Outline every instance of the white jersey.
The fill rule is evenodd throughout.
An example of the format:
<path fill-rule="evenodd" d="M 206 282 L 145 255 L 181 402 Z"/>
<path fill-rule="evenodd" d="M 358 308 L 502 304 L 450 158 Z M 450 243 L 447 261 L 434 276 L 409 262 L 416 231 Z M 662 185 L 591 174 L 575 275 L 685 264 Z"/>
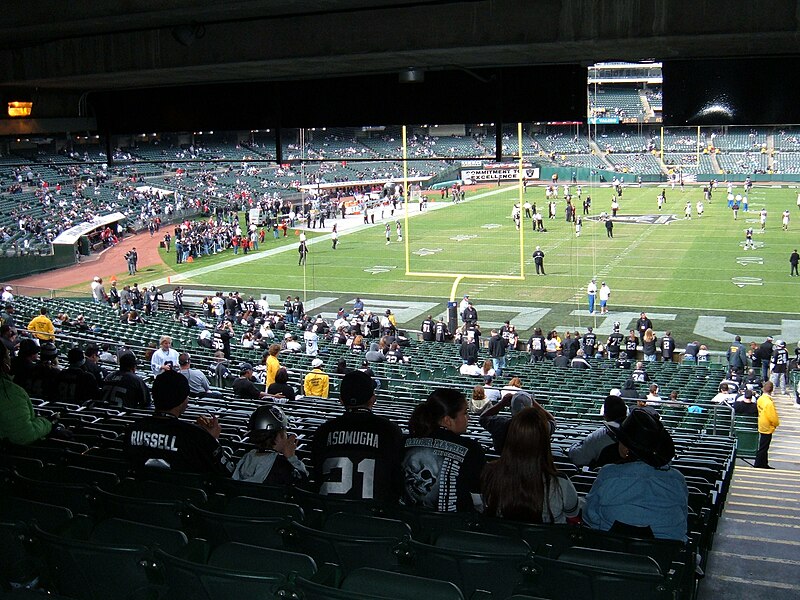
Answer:
<path fill-rule="evenodd" d="M 306 331 L 303 336 L 305 343 L 305 351 L 306 355 L 311 356 L 317 356 L 319 351 L 318 344 L 318 336 L 315 332 L 311 331 Z"/>

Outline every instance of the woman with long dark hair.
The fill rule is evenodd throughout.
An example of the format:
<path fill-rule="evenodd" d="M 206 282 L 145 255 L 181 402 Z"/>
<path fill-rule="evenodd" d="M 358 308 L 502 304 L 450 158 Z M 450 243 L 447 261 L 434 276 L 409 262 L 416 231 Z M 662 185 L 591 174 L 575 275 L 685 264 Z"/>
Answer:
<path fill-rule="evenodd" d="M 485 514 L 530 523 L 565 523 L 567 519 L 577 517 L 580 510 L 580 504 L 575 488 L 568 478 L 559 473 L 554 463 L 550 445 L 550 423 L 547 412 L 539 405 L 523 409 L 511 419 L 501 458 L 488 464 L 482 474 L 482 491 Z"/>
<path fill-rule="evenodd" d="M 444 512 L 469 511 L 480 505 L 480 475 L 485 463 L 485 455 L 481 446 L 475 441 L 462 435 L 468 427 L 467 400 L 463 393 L 457 390 L 440 388 L 433 391 L 424 403 L 418 405 L 412 413 L 409 424 L 410 434 L 404 444 L 403 470 L 404 484 L 403 504 L 416 505 Z"/>

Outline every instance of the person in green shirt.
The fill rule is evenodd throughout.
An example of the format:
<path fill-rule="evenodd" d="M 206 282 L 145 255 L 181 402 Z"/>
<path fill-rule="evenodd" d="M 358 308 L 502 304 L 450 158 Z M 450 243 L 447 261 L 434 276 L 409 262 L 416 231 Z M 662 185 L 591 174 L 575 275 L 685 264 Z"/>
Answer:
<path fill-rule="evenodd" d="M 53 425 L 48 419 L 36 416 L 28 393 L 21 387 L 13 382 L 9 375 L 10 369 L 10 355 L 6 346 L 0 343 L 0 440 L 6 440 L 15 444 L 29 444 L 39 440 L 50 434 Z"/>

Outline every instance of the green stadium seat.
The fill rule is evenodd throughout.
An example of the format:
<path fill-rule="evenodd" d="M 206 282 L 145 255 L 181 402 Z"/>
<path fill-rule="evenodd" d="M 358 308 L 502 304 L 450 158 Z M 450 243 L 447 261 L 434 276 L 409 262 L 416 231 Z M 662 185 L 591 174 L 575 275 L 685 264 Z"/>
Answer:
<path fill-rule="evenodd" d="M 273 598 L 273 591 L 284 579 L 283 575 L 266 572 L 259 573 L 244 571 L 236 571 L 199 562 L 194 562 L 156 550 L 155 555 L 155 565 L 167 590 L 165 597 L 168 600 L 228 600 L 232 598 L 239 600 L 261 600 Z"/>
<path fill-rule="evenodd" d="M 522 585 L 533 568 L 532 557 L 528 544 L 521 540 L 477 532 L 452 531 L 443 533 L 436 539 L 436 545 L 423 544 L 412 540 L 404 541 L 399 548 L 398 557 L 401 565 L 412 574 L 432 578 L 445 578 L 457 586 L 465 597 L 470 597 L 478 590 L 490 592 L 492 597 L 503 598 L 512 594 Z"/>

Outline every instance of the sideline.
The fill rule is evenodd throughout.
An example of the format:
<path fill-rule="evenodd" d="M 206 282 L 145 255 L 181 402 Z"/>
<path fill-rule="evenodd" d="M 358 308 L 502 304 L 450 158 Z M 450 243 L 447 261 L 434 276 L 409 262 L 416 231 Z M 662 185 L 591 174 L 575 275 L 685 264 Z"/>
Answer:
<path fill-rule="evenodd" d="M 182 273 L 169 276 L 169 284 L 191 279 L 193 277 L 215 272 L 229 267 L 233 264 L 238 265 L 255 261 L 285 252 L 296 252 L 296 244 L 288 244 L 277 248 L 272 248 L 268 250 L 235 258 L 211 265 L 190 270 Z M 396 216 L 382 219 L 376 219 L 374 223 L 364 225 L 362 221 L 351 227 L 347 227 L 337 233 L 341 237 L 397 220 Z M 414 218 L 427 213 L 432 210 L 439 210 L 454 206 L 453 202 L 429 202 L 426 210 L 409 213 L 408 218 Z M 505 192 L 514 186 L 502 186 L 497 189 L 468 196 L 463 202 L 468 202 Z M 308 246 L 330 240 L 331 232 L 307 240 Z M 167 276 L 144 283 L 148 287 L 153 285 L 160 287 L 167 284 Z M 362 218 L 358 215 L 350 218 L 350 222 Z M 340 220 L 336 219 L 337 223 L 347 223 L 349 219 Z M 315 231 L 306 229 L 301 229 L 305 231 Z M 400 218 L 405 218 L 401 213 Z"/>

